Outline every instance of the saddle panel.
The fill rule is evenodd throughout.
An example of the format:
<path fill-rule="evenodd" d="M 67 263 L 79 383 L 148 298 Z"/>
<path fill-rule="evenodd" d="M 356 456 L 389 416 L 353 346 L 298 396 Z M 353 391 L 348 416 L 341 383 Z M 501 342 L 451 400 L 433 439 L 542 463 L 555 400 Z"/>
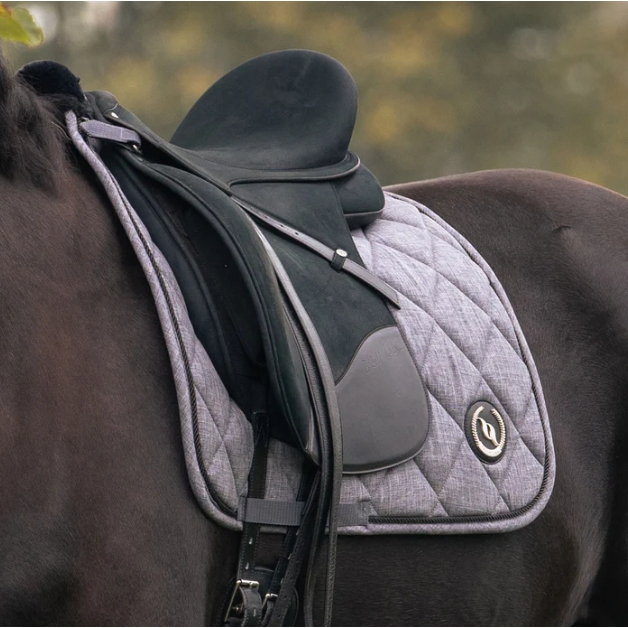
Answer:
<path fill-rule="evenodd" d="M 333 183 L 349 229 L 353 230 L 371 223 L 381 216 L 385 202 L 383 191 L 374 175 L 362 165 L 350 175 L 334 181 Z"/>

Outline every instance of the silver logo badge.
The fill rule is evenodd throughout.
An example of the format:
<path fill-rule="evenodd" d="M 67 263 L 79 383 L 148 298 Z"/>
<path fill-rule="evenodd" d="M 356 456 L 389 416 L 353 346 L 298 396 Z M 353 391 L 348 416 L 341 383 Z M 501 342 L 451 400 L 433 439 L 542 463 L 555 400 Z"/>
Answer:
<path fill-rule="evenodd" d="M 503 453 L 506 442 L 506 428 L 504 420 L 498 410 L 488 402 L 481 401 L 473 404 L 467 412 L 467 435 L 472 446 L 478 456 L 488 462 L 493 462 L 500 458 Z"/>

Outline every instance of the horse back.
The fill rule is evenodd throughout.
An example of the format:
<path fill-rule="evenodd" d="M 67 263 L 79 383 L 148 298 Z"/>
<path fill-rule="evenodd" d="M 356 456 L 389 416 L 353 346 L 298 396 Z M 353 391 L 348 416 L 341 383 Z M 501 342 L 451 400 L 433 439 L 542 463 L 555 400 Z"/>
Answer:
<path fill-rule="evenodd" d="M 388 189 L 427 205 L 467 238 L 493 268 L 506 291 L 525 334 L 542 381 L 554 439 L 557 465 L 556 486 L 547 508 L 528 529 L 509 535 L 513 552 L 529 544 L 534 556 L 542 548 L 536 576 L 563 601 L 561 614 L 555 621 L 574 621 L 581 598 L 589 596 L 589 604 L 579 612 L 587 620 L 619 622 L 628 612 L 624 594 L 628 579 L 625 531 L 628 520 L 627 492 L 624 479 L 628 470 L 626 421 L 628 393 L 628 199 L 607 189 L 565 176 L 530 170 L 497 170 L 394 186 Z M 523 559 L 522 569 L 533 569 Z M 556 580 L 559 571 L 570 574 Z"/>

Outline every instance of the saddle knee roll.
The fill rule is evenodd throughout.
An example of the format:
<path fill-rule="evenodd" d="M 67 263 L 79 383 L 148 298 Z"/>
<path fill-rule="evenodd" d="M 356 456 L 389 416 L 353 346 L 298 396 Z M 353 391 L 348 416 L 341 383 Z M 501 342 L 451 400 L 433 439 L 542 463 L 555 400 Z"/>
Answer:
<path fill-rule="evenodd" d="M 348 369 L 336 386 L 343 436 L 343 469 L 345 473 L 363 473 L 392 467 L 416 456 L 426 439 L 429 426 L 429 407 L 425 388 L 409 351 L 399 330 L 395 325 L 374 331 L 362 344 Z"/>

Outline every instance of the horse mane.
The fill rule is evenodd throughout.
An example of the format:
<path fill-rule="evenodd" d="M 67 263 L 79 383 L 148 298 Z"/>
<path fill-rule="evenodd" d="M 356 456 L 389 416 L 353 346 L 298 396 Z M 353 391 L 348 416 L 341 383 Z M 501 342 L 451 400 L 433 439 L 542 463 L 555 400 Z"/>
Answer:
<path fill-rule="evenodd" d="M 57 99 L 38 94 L 24 79 L 11 71 L 6 60 L 0 50 L 0 175 L 14 182 L 26 185 L 30 185 L 53 192 L 57 190 L 56 182 L 60 180 L 69 162 L 67 148 L 68 142 L 64 127 L 63 112 Z"/>

